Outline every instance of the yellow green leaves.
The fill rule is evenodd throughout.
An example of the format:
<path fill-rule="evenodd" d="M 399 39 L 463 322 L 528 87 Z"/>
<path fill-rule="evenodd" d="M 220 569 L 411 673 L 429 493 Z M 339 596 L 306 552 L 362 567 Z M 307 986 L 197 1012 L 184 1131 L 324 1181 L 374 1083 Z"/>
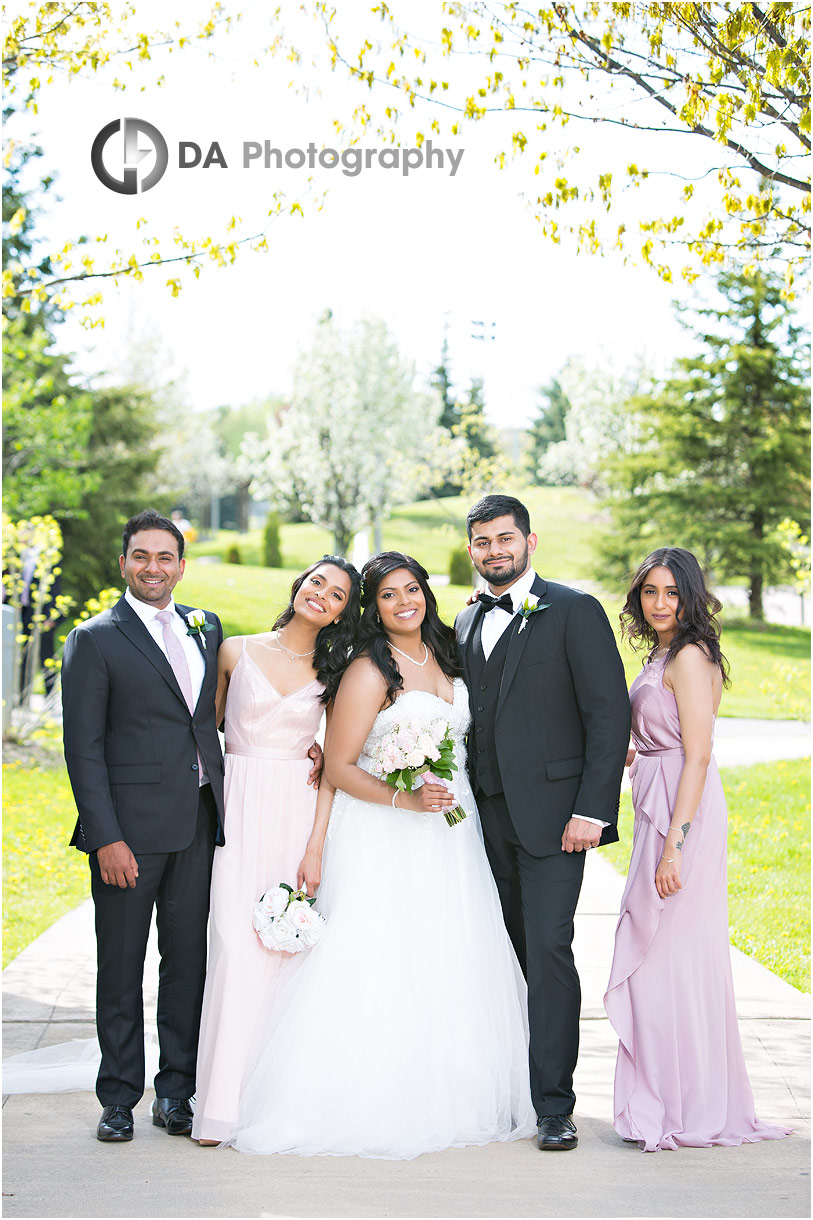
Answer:
<path fill-rule="evenodd" d="M 11 234 L 15 235 L 21 231 L 24 225 L 27 212 L 26 208 L 21 206 L 14 213 L 9 222 L 9 229 Z"/>

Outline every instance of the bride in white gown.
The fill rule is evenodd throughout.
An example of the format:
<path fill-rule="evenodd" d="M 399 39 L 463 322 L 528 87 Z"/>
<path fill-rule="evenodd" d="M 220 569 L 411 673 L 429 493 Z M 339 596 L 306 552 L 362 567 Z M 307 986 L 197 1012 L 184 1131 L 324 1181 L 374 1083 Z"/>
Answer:
<path fill-rule="evenodd" d="M 337 789 L 327 830 L 317 908 L 328 920 L 320 943 L 289 961 L 269 990 L 259 1027 L 262 1036 L 249 1057 L 233 1146 L 245 1153 L 351 1154 L 407 1159 L 432 1150 L 536 1135 L 536 1120 L 529 1092 L 525 985 L 504 925 L 495 885 L 485 855 L 477 811 L 466 774 L 464 737 L 469 721 L 467 692 L 456 672 L 453 631 L 440 622 L 425 570 L 410 557 L 390 551 L 370 559 L 363 572 L 364 604 L 359 653 L 341 681 L 326 745 L 326 778 Z M 429 723 L 442 715 L 449 720 L 457 765 L 453 796 L 436 782 L 398 795 L 374 774 L 371 753 L 377 740 L 400 723 Z M 457 799 L 468 817 L 450 828 L 442 811 Z"/>

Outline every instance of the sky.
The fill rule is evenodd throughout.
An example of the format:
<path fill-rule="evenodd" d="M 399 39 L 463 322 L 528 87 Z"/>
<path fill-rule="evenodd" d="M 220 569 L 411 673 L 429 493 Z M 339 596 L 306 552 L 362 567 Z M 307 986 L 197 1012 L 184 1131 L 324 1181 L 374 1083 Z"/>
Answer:
<path fill-rule="evenodd" d="M 423 380 L 437 364 L 446 335 L 455 386 L 484 377 L 488 416 L 499 426 L 525 426 L 535 412 L 539 387 L 549 382 L 570 357 L 620 369 L 642 363 L 660 373 L 687 349 L 687 336 L 676 320 L 672 299 L 691 295 L 683 284 L 665 284 L 649 269 L 624 266 L 619 257 L 599 259 L 547 242 L 522 195 L 533 183 L 529 162 L 520 159 L 499 172 L 493 160 L 504 133 L 502 116 L 465 129 L 459 137 L 434 141 L 460 158 L 454 175 L 446 153 L 443 168 L 384 169 L 376 162 L 353 178 L 336 169 L 319 169 L 308 191 L 305 170 L 242 164 L 243 145 L 249 141 L 286 149 L 335 146 L 331 118 L 356 106 L 360 96 L 338 76 L 322 71 L 323 93 L 301 96 L 289 88 L 289 66 L 274 59 L 251 63 L 264 34 L 261 5 L 253 4 L 238 33 L 220 42 L 214 60 L 198 45 L 171 56 L 159 51 L 149 65 L 136 69 L 125 93 L 113 89 L 111 72 L 46 86 L 29 130 L 45 152 L 36 170 L 55 173 L 59 203 L 43 216 L 40 228 L 54 246 L 80 233 L 107 233 L 111 244 L 133 249 L 135 220 L 146 221 L 139 234 L 221 237 L 233 216 L 236 236 L 267 231 L 268 252 L 242 251 L 226 270 L 205 266 L 199 280 L 182 271 L 183 289 L 174 299 L 165 285 L 173 270 L 148 271 L 141 284 L 103 282 L 105 327 L 86 331 L 72 321 L 60 328 L 60 346 L 75 353 L 82 372 L 121 377 L 144 350 L 159 346 L 163 365 L 182 383 L 190 410 L 235 405 L 289 391 L 295 354 L 309 345 L 316 320 L 329 307 L 343 324 L 370 312 L 383 317 Z M 97 180 L 90 163 L 90 146 L 104 124 L 126 115 L 146 120 L 161 130 L 169 149 L 169 168 L 155 188 L 135 196 L 115 195 Z M 216 141 L 226 166 L 178 168 L 179 142 L 196 142 L 204 152 Z M 580 136 L 597 164 L 607 158 L 614 134 L 581 131 Z M 279 188 L 290 202 L 302 196 L 303 214 L 266 215 Z M 121 167 L 119 141 L 109 141 L 105 162 L 114 175 Z M 612 155 L 623 165 L 630 149 L 619 142 Z M 640 160 L 651 137 L 639 136 L 634 144 Z M 634 200 L 621 199 L 619 212 L 634 215 Z M 139 23 L 148 26 L 150 5 L 139 6 Z M 494 338 L 477 342 L 475 320 Z M 166 75 L 163 89 L 153 84 L 159 70 Z M 684 164 L 696 154 L 680 147 Z"/>

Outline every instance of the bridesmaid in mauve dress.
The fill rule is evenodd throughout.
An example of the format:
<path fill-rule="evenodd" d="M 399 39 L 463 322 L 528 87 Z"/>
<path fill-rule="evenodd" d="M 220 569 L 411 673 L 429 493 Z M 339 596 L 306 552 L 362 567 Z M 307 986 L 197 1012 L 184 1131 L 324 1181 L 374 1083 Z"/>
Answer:
<path fill-rule="evenodd" d="M 218 724 L 225 713 L 225 843 L 216 854 L 212 877 L 208 964 L 198 1049 L 196 1101 L 192 1137 L 207 1145 L 228 1140 L 233 1133 L 245 1060 L 263 996 L 289 954 L 268 951 L 252 927 L 252 907 L 265 890 L 282 882 L 306 889 L 311 896 L 320 880 L 322 851 L 333 791 L 323 783 L 318 793 L 309 784 L 309 754 L 326 705 L 328 713 L 352 644 L 359 617 L 359 574 L 344 559 L 326 556 L 294 581 L 290 601 L 271 632 L 225 640 L 219 652 Z"/>
<path fill-rule="evenodd" d="M 614 959 L 604 1003 L 619 1040 L 614 1093 L 614 1125 L 618 1134 L 648 1151 L 689 1146 L 736 1145 L 787 1136 L 790 1130 L 757 1120 L 738 1030 L 729 947 L 726 862 L 727 808 L 717 765 L 711 753 L 714 721 L 727 675 L 715 615 L 722 606 L 708 591 L 697 558 L 682 548 L 663 548 L 648 556 L 633 579 L 621 618 L 625 636 L 654 646 L 630 692 L 635 759 L 630 771 L 635 818 L 632 855 L 616 933 Z"/>

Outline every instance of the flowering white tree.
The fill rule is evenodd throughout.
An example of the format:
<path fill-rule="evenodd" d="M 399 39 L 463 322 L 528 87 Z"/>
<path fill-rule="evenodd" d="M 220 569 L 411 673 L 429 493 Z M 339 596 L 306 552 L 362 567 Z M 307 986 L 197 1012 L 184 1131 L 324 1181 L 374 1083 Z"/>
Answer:
<path fill-rule="evenodd" d="M 159 496 L 170 497 L 183 504 L 192 516 L 205 523 L 212 498 L 229 494 L 239 486 L 239 475 L 234 466 L 222 452 L 210 415 L 192 413 L 187 406 L 177 403 L 168 420 L 169 427 L 156 440 L 162 454 L 152 480 L 154 493 Z"/>
<path fill-rule="evenodd" d="M 312 346 L 300 355 L 295 368 L 291 406 L 270 424 L 268 436 L 262 442 L 255 436 L 247 437 L 242 448 L 242 466 L 252 475 L 252 493 L 303 511 L 312 521 L 333 531 L 335 552 L 345 555 L 356 532 L 372 523 L 376 526 L 376 548 L 380 550 L 380 526 L 394 504 L 411 501 L 439 480 L 437 453 L 445 454 L 443 432 L 436 426 L 442 404 L 434 393 L 415 389 L 415 368 L 403 359 L 383 320 L 372 318 L 361 319 L 347 332 L 342 332 L 328 313 L 319 321 Z"/>
<path fill-rule="evenodd" d="M 627 404 L 640 388 L 641 374 L 629 371 L 618 372 L 605 365 L 588 365 L 576 358 L 568 361 L 558 377 L 562 390 L 571 404 L 564 420 L 565 440 L 548 445 L 539 463 L 537 476 L 542 484 L 575 485 L 600 493 L 606 490 L 601 480 L 601 466 L 609 453 L 630 448 L 635 444 L 635 419 Z"/>

